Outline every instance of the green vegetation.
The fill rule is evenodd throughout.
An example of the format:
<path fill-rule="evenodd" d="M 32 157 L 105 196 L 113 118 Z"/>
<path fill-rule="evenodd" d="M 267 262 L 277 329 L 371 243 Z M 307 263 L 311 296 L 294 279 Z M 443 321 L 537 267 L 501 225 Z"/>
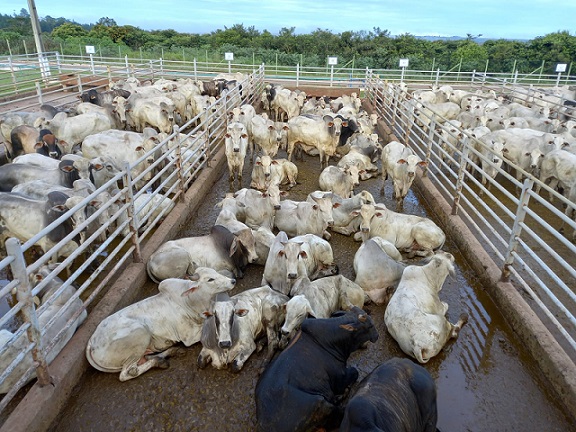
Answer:
<path fill-rule="evenodd" d="M 399 58 L 408 58 L 412 70 L 451 70 L 455 68 L 470 71 L 511 72 L 530 73 L 538 69 L 543 73 L 554 73 L 556 64 L 560 62 L 570 64 L 576 57 L 576 38 L 567 31 L 561 31 L 526 41 L 498 39 L 478 43 L 477 36 L 470 35 L 460 40 L 427 40 L 406 34 L 393 37 L 387 30 L 375 28 L 370 31 L 347 31 L 337 34 L 319 28 L 309 34 L 296 34 L 294 27 L 281 29 L 276 35 L 239 24 L 214 31 L 208 34 L 180 33 L 172 29 L 147 31 L 130 25 L 118 26 L 114 20 L 106 17 L 93 24 L 80 24 L 66 19 L 47 16 L 40 20 L 45 51 L 56 51 L 68 55 L 83 55 L 85 45 L 95 45 L 98 56 L 109 57 L 127 56 L 131 58 L 176 60 L 218 62 L 222 61 L 224 52 L 234 52 L 234 63 L 280 65 L 326 66 L 327 56 L 338 56 L 340 67 L 384 69 L 397 69 Z M 36 52 L 28 12 L 23 8 L 18 15 L 0 15 L 0 54 L 21 54 Z"/>

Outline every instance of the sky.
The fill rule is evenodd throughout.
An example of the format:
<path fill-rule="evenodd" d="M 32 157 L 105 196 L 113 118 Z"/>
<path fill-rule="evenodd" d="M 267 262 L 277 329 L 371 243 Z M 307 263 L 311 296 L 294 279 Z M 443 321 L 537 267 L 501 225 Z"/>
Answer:
<path fill-rule="evenodd" d="M 96 23 L 102 16 L 114 19 L 118 25 L 131 25 L 146 30 L 158 30 L 171 29 L 184 33 L 206 33 L 240 24 L 277 35 L 280 29 L 295 27 L 295 34 L 310 33 L 317 29 L 328 30 L 335 34 L 346 31 L 371 31 L 376 27 L 389 31 L 391 35 L 411 34 L 417 36 L 479 36 L 491 39 L 530 39 L 566 29 L 574 36 L 576 29 L 576 0 L 326 0 L 238 0 L 230 1 L 208 0 L 97 0 L 84 4 L 76 0 L 34 0 L 39 17 L 67 18 L 82 24 Z M 28 9 L 28 0 L 0 0 L 0 13 L 5 14 L 19 13 L 22 8 Z"/>

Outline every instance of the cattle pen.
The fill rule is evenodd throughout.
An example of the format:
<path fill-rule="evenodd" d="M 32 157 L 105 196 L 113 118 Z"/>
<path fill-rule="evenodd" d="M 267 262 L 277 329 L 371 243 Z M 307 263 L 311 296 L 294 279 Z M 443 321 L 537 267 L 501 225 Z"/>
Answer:
<path fill-rule="evenodd" d="M 428 365 L 435 376 L 446 413 L 451 400 L 461 411 L 453 418 L 441 417 L 440 430 L 512 430 L 552 424 L 549 430 L 569 430 L 574 427 L 575 390 L 574 343 L 574 246 L 558 229 L 562 222 L 574 228 L 574 221 L 567 218 L 564 212 L 531 190 L 536 179 L 526 172 L 527 180 L 520 184 L 503 169 L 489 191 L 466 170 L 469 150 L 465 145 L 449 165 L 442 156 L 440 125 L 423 128 L 408 104 L 402 88 L 382 80 L 377 74 L 367 71 L 361 88 L 320 88 L 318 93 L 362 91 L 366 109 L 380 114 L 379 133 L 385 142 L 395 138 L 412 146 L 428 163 L 427 169 L 416 179 L 417 193 L 409 197 L 404 211 L 430 214 L 447 231 L 452 254 L 458 255 L 461 271 L 448 290 L 458 304 L 454 310 L 468 310 L 472 319 L 459 339 L 437 360 Z M 195 371 L 195 348 L 182 359 L 174 359 L 170 370 L 151 373 L 130 383 L 115 383 L 117 377 L 87 370 L 83 354 L 84 344 L 99 321 L 120 307 L 153 293 L 154 286 L 146 282 L 145 260 L 163 241 L 189 233 L 203 232 L 214 221 L 210 204 L 214 205 L 227 187 L 221 141 L 228 110 L 239 103 L 256 103 L 267 75 L 262 67 L 251 73 L 242 94 L 220 100 L 206 123 L 192 128 L 185 126 L 175 130 L 203 142 L 187 160 L 179 161 L 184 151 L 178 146 L 171 147 L 176 156 L 164 169 L 178 179 L 172 183 L 176 207 L 155 230 L 139 231 L 138 218 L 130 217 L 124 222 L 131 234 L 115 242 L 113 236 L 72 272 L 69 280 L 81 286 L 78 296 L 82 297 L 90 315 L 63 352 L 47 369 L 55 384 L 46 386 L 34 385 L 24 397 L 14 391 L 3 405 L 12 412 L 0 430 L 101 430 L 92 423 L 101 421 L 102 429 L 147 430 L 200 430 L 223 425 L 185 418 L 212 416 L 226 418 L 227 411 L 234 411 L 235 423 L 221 430 L 248 430 L 254 423 L 252 408 L 245 407 L 246 397 L 226 396 L 226 386 L 252 394 L 259 357 L 250 360 L 246 370 L 236 376 L 224 371 Z M 491 348 L 502 357 L 524 358 L 531 356 L 541 372 L 524 368 L 517 383 L 507 383 L 514 392 L 530 391 L 517 405 L 502 402 L 479 382 L 477 374 L 496 360 L 484 357 Z M 147 411 L 128 423 L 91 416 L 81 404 L 90 404 L 90 397 L 79 396 L 86 387 L 94 387 L 98 393 L 94 401 L 101 417 L 119 412 L 104 408 L 107 391 L 115 388 L 115 401 L 140 391 L 144 398 L 135 400 L 132 409 Z M 1 261 L 0 267 L 11 267 L 15 278 L 1 290 L 6 295 L 45 262 L 27 264 L 17 245 L 11 246 L 15 256 Z M 544 414 L 551 423 L 533 417 L 504 419 L 504 414 L 493 405 L 500 403 L 506 408 L 519 410 L 522 403 L 550 405 Z M 445 376 L 456 369 L 462 375 L 460 385 L 471 386 L 482 395 L 479 401 L 457 403 L 449 390 L 455 378 Z M 403 355 L 390 343 L 385 347 L 374 348 L 369 361 L 355 359 L 364 374 L 386 355 Z M 35 308 L 24 295 L 31 297 L 30 287 L 19 288 L 18 307 L 1 322 L 13 324 L 18 311 Z M 341 260 L 354 249 L 346 238 L 335 238 L 334 249 L 342 247 Z M 316 189 L 312 174 L 304 174 L 299 193 Z M 129 166 L 108 185 L 121 180 L 132 191 Z M 475 85 L 513 92 L 506 84 L 481 82 Z M 501 417 L 494 423 L 479 421 L 493 410 Z M 256 273 L 243 281 L 244 287 L 259 285 Z M 30 416 L 29 405 L 38 404 L 47 409 Z M 87 266 L 99 257 L 105 260 L 93 272 Z M 574 208 L 574 204 L 545 186 L 561 202 Z M 54 270 L 56 275 L 72 262 L 74 256 Z M 379 195 L 376 179 L 365 183 Z M 159 398 L 151 402 L 145 394 L 157 391 Z M 122 211 L 136 212 L 129 199 Z M 85 373 L 84 384 L 72 394 L 72 390 Z M 306 158 L 306 165 L 317 164 L 317 159 Z M 352 278 L 350 265 L 341 271 Z M 195 393 L 180 400 L 175 394 Z M 182 409 L 190 398 L 194 408 Z M 489 379 L 502 380 L 506 377 L 496 374 Z M 450 366 L 449 356 L 461 368 Z M 24 253 L 35 242 L 24 244 Z M 75 393 L 76 404 L 67 398 Z M 472 407 L 481 413 L 464 412 Z M 383 314 L 381 309 L 373 308 L 374 313 Z M 380 323 L 381 336 L 386 332 Z M 522 193 L 513 192 L 518 185 Z M 68 411 L 59 409 L 69 404 Z"/>

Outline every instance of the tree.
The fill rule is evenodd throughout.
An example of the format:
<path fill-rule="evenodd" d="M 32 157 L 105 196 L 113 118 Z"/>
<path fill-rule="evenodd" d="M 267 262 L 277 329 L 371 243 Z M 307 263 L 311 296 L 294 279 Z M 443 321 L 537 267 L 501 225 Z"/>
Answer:
<path fill-rule="evenodd" d="M 116 27 L 117 25 L 116 21 L 114 19 L 107 17 L 102 17 L 97 21 L 96 25 L 101 25 L 107 27 Z"/>
<path fill-rule="evenodd" d="M 71 23 L 65 23 L 55 28 L 51 33 L 51 37 L 58 38 L 64 40 L 71 37 L 80 37 L 88 35 L 88 32 L 79 25 Z"/>

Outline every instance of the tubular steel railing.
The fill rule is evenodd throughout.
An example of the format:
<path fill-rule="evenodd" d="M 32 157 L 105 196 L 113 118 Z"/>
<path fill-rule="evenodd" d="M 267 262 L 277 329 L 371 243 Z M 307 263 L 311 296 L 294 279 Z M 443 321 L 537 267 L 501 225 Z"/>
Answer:
<path fill-rule="evenodd" d="M 130 261 L 140 261 L 140 247 L 150 236 L 155 225 L 171 211 L 171 205 L 158 212 L 145 204 L 154 199 L 164 199 L 173 202 L 181 199 L 199 173 L 210 161 L 223 144 L 229 113 L 232 108 L 247 103 L 253 104 L 263 89 L 263 68 L 259 67 L 243 80 L 235 88 L 207 108 L 208 115 L 200 114 L 181 126 L 175 126 L 172 133 L 132 164 L 127 164 L 97 190 L 77 203 L 56 220 L 32 238 L 22 243 L 13 237 L 6 241 L 8 257 L 0 261 L 0 273 L 12 273 L 12 280 L 0 289 L 0 299 L 7 299 L 11 308 L 0 319 L 0 358 L 7 367 L 0 372 L 0 389 L 10 383 L 0 403 L 0 412 L 4 410 L 16 394 L 34 375 L 42 386 L 49 382 L 49 362 L 57 353 L 54 347 L 71 335 L 70 328 L 83 320 L 92 303 L 101 296 L 112 278 Z M 33 254 L 34 247 L 53 230 L 69 220 L 79 221 L 70 233 L 36 260 Z M 59 287 L 46 299 L 44 291 L 57 281 Z M 137 177 L 133 176 L 134 168 L 144 166 Z M 159 155 L 151 165 L 148 159 L 154 155 Z M 58 304 L 57 313 L 52 312 L 54 303 Z M 77 219 L 78 214 L 90 215 L 84 218 Z M 71 241 L 77 246 L 68 250 Z M 77 241 L 79 236 L 86 237 L 82 242 Z M 43 278 L 36 277 L 41 272 Z"/>
<path fill-rule="evenodd" d="M 502 279 L 511 281 L 528 295 L 528 302 L 570 357 L 576 360 L 576 293 L 576 246 L 571 240 L 576 229 L 576 222 L 567 215 L 576 210 L 576 204 L 550 188 L 531 174 L 509 161 L 501 166 L 492 163 L 492 151 L 486 151 L 486 146 L 464 130 L 458 131 L 464 138 L 456 137 L 444 124 L 446 119 L 438 115 L 429 115 L 425 109 L 415 113 L 415 102 L 404 87 L 385 82 L 377 74 L 368 73 L 365 92 L 378 114 L 391 128 L 392 132 L 399 140 L 413 149 L 427 164 L 424 173 L 453 207 L 452 214 L 457 215 L 464 221 L 502 271 Z M 503 88 L 517 99 L 523 99 L 532 90 L 526 89 L 517 92 Z M 511 172 L 520 171 L 524 180 L 520 181 L 504 169 L 507 164 Z M 482 170 L 482 166 L 496 170 L 497 176 L 489 176 Z M 460 143 L 456 146 L 448 139 L 450 135 Z M 534 184 L 541 188 L 540 194 L 535 191 Z"/>

